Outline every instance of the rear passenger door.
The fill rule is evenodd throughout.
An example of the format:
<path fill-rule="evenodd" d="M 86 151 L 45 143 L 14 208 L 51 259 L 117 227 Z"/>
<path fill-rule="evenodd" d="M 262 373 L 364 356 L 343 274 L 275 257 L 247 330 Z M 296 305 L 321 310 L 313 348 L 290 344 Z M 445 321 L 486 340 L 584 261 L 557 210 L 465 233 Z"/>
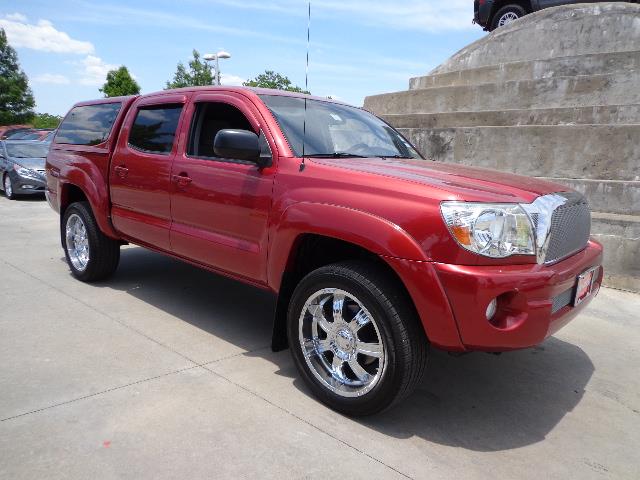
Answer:
<path fill-rule="evenodd" d="M 231 158 L 223 158 L 216 156 L 213 150 L 213 141 L 216 133 L 222 129 L 244 129 L 259 134 L 264 155 L 268 157 L 275 148 L 272 141 L 261 131 L 261 117 L 256 108 L 241 96 L 229 93 L 196 93 L 189 107 L 189 133 L 186 147 L 178 155 L 173 163 L 172 174 L 173 181 L 171 200 L 172 217 L 171 242 L 173 252 L 190 260 L 260 283 L 266 282 L 267 223 L 271 205 L 275 166 L 259 169 L 255 163 Z"/>
<path fill-rule="evenodd" d="M 187 99 L 186 95 L 175 94 L 141 99 L 132 106 L 126 118 L 110 168 L 110 186 L 112 206 L 112 221 L 114 226 L 123 236 L 136 242 L 169 251 L 170 247 L 169 235 L 171 222 L 169 189 L 172 163 L 174 159 L 180 139 L 179 135 L 182 115 Z"/>

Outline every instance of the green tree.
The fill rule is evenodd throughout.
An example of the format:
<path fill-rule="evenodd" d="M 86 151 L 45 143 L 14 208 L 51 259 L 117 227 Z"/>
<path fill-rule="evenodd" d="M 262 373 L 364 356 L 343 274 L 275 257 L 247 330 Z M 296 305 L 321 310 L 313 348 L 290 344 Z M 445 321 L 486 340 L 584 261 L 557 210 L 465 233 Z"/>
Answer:
<path fill-rule="evenodd" d="M 36 113 L 32 119 L 31 123 L 34 128 L 41 129 L 47 129 L 51 128 L 54 129 L 58 127 L 62 119 L 62 117 L 56 115 L 52 115 L 47 113 Z"/>
<path fill-rule="evenodd" d="M 291 80 L 287 77 L 273 71 L 267 70 L 264 73 L 260 74 L 253 79 L 247 81 L 242 84 L 245 86 L 267 88 L 309 94 L 311 93 L 297 86 L 293 86 Z"/>
<path fill-rule="evenodd" d="M 193 59 L 189 63 L 189 72 L 181 61 L 178 63 L 177 68 L 172 81 L 168 81 L 166 84 L 166 89 L 170 89 L 186 87 L 211 85 L 213 82 L 213 74 L 212 67 L 200 58 L 200 53 L 194 49 L 193 52 Z"/>
<path fill-rule="evenodd" d="M 99 91 L 104 93 L 105 97 L 113 97 L 131 95 L 136 95 L 140 93 L 140 86 L 131 75 L 125 66 L 120 66 L 118 69 L 112 70 L 107 73 L 106 82 Z"/>
<path fill-rule="evenodd" d="M 16 52 L 8 43 L 4 29 L 0 29 L 0 125 L 5 125 L 23 123 L 31 119 L 35 102 L 34 98 L 28 83 L 28 79 L 26 75 L 20 68 Z"/>

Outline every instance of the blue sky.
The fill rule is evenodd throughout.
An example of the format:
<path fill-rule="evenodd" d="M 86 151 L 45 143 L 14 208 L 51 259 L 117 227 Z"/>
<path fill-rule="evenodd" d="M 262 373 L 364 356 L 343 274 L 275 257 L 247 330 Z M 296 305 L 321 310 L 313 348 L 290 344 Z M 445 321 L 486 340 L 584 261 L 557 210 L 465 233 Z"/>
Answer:
<path fill-rule="evenodd" d="M 287 75 L 296 84 L 304 86 L 307 17 L 307 2 L 303 0 L 172 0 L 135 1 L 103 0 L 95 3 L 81 0 L 31 1 L 0 0 L 0 24 L 18 53 L 22 68 L 29 76 L 39 112 L 63 114 L 77 101 L 101 97 L 98 88 L 103 84 L 107 70 L 125 64 L 140 84 L 144 93 L 160 90 L 172 76 L 178 61 L 188 62 L 193 48 L 205 53 L 227 50 L 233 57 L 221 62 L 222 84 L 237 84 L 268 69 Z M 473 5 L 471 0 L 431 0 L 394 2 L 371 0 L 315 0 L 312 5 L 309 89 L 315 95 L 334 97 L 359 106 L 366 95 L 407 89 L 409 77 L 425 74 L 465 45 L 485 35 L 480 28 L 471 24 Z"/>

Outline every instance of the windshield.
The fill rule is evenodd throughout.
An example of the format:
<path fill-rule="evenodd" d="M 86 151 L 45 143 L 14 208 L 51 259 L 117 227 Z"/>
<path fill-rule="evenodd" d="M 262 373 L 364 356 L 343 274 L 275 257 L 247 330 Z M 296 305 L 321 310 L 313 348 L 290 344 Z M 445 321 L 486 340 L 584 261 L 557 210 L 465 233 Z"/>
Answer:
<path fill-rule="evenodd" d="M 353 107 L 334 103 L 296 97 L 269 95 L 259 95 L 273 114 L 295 155 L 299 157 L 303 156 L 303 138 L 304 140 L 304 156 L 311 157 L 385 157 L 422 158 L 410 143 L 395 130 L 384 122 L 366 111 Z M 306 129 L 305 126 L 305 99 L 306 101 Z"/>
<path fill-rule="evenodd" d="M 49 146 L 48 144 L 37 143 L 13 144 L 7 143 L 6 145 L 8 157 L 17 158 L 45 158 L 48 152 Z"/>

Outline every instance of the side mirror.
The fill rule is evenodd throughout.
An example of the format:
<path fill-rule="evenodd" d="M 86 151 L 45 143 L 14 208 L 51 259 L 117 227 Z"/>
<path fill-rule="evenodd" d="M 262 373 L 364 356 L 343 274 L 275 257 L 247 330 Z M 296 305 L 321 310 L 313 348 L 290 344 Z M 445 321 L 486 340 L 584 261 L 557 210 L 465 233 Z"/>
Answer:
<path fill-rule="evenodd" d="M 251 161 L 255 163 L 261 168 L 268 166 L 261 154 L 259 138 L 255 133 L 247 130 L 233 129 L 223 129 L 218 132 L 215 137 L 213 143 L 215 155 L 219 157 Z"/>

